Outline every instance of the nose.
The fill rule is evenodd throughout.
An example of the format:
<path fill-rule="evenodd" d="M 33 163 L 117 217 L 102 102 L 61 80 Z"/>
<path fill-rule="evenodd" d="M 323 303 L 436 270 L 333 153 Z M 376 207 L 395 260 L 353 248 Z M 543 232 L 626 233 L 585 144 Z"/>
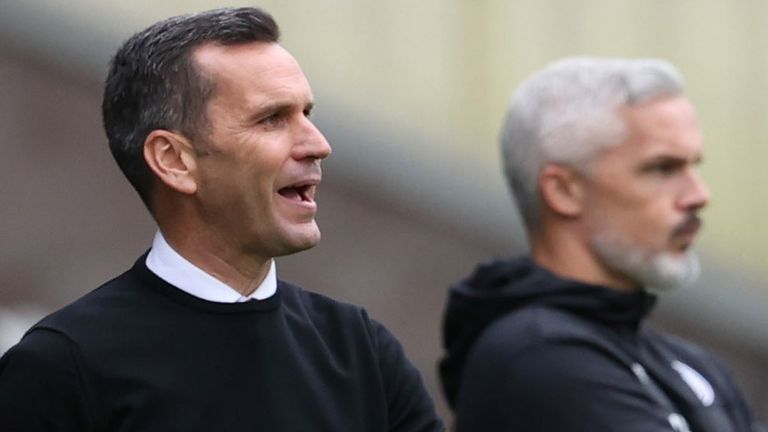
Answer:
<path fill-rule="evenodd" d="M 332 150 L 330 145 L 324 136 L 316 126 L 306 117 L 301 126 L 297 142 L 293 149 L 293 158 L 299 160 L 307 159 L 320 160 L 326 158 L 331 154 Z"/>
<path fill-rule="evenodd" d="M 710 192 L 709 188 L 700 176 L 697 171 L 692 170 L 689 176 L 689 179 L 686 185 L 685 190 L 681 197 L 680 204 L 681 208 L 688 211 L 694 211 L 704 208 L 708 203 L 710 199 Z"/>

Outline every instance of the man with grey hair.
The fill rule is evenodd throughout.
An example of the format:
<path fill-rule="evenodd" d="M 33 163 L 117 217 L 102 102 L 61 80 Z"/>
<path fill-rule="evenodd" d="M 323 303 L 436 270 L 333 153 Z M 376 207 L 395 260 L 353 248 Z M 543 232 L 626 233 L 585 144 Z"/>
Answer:
<path fill-rule="evenodd" d="M 501 134 L 506 175 L 525 224 L 531 245 L 530 257 L 482 264 L 473 275 L 452 288 L 443 329 L 447 354 L 439 365 L 444 391 L 456 413 L 457 431 L 620 432 L 677 431 L 744 432 L 752 430 L 751 416 L 741 393 L 722 366 L 704 350 L 684 341 L 652 331 L 643 324 L 658 294 L 692 282 L 699 273 L 699 263 L 691 247 L 701 224 L 698 213 L 709 201 L 709 192 L 696 170 L 702 158 L 702 138 L 690 103 L 682 94 L 682 76 L 670 63 L 651 59 L 568 58 L 551 64 L 525 81 L 513 96 Z"/>

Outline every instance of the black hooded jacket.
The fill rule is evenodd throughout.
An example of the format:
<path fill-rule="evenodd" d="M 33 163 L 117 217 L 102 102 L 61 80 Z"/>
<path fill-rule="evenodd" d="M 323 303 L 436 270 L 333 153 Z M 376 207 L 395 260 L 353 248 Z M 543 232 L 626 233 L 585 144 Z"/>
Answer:
<path fill-rule="evenodd" d="M 689 343 L 648 329 L 643 323 L 656 298 L 644 292 L 629 293 L 561 278 L 536 265 L 528 258 L 482 264 L 471 277 L 452 288 L 444 321 L 443 335 L 446 354 L 439 365 L 444 394 L 456 413 L 456 431 L 461 432 L 479 431 L 554 432 L 654 432 L 658 431 L 727 432 L 753 431 L 749 411 L 739 390 L 721 364 L 705 351 Z"/>

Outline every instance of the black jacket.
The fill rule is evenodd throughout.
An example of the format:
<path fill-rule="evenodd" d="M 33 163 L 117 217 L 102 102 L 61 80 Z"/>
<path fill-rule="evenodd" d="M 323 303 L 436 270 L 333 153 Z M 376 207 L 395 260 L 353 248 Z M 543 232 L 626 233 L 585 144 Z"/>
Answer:
<path fill-rule="evenodd" d="M 629 293 L 560 278 L 533 263 L 528 257 L 511 261 L 496 262 L 480 266 L 470 278 L 452 288 L 445 317 L 443 332 L 446 354 L 439 366 L 444 393 L 456 413 L 457 431 L 622 432 L 690 431 L 695 432 L 746 432 L 752 430 L 750 414 L 741 393 L 720 363 L 702 349 L 682 340 L 650 330 L 642 324 L 656 299 L 645 292 Z"/>

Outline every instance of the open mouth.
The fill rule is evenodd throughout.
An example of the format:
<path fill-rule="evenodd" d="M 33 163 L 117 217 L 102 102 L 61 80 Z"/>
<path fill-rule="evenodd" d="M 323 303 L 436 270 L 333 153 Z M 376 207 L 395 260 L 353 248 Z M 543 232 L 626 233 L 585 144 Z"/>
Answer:
<path fill-rule="evenodd" d="M 290 200 L 298 202 L 305 202 L 310 203 L 314 202 L 314 196 L 316 185 L 310 184 L 300 184 L 296 185 L 293 185 L 279 189 L 278 194 Z"/>

